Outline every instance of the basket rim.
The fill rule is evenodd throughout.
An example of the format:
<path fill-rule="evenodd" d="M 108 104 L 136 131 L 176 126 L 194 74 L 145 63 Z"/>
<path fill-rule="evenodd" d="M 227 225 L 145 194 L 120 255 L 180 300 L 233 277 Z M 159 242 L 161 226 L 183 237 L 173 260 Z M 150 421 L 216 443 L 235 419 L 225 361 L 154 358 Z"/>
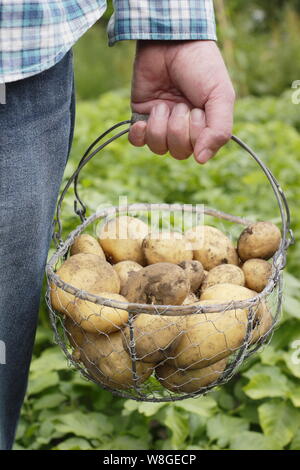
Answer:
<path fill-rule="evenodd" d="M 99 218 L 108 217 L 112 215 L 117 216 L 122 213 L 130 211 L 141 211 L 156 207 L 162 210 L 168 210 L 181 211 L 184 204 L 152 204 L 143 203 L 123 206 L 111 206 L 94 213 L 72 231 L 51 257 L 46 265 L 46 272 L 48 284 L 54 283 L 58 287 L 67 292 L 83 300 L 109 307 L 126 310 L 130 313 L 137 314 L 141 313 L 171 315 L 178 316 L 192 314 L 216 313 L 228 310 L 244 309 L 254 307 L 259 304 L 262 300 L 272 292 L 278 283 L 283 268 L 285 264 L 285 253 L 287 250 L 283 237 L 279 248 L 274 255 L 272 265 L 272 275 L 263 291 L 248 299 L 244 300 L 238 300 L 208 305 L 156 305 L 117 301 L 106 298 L 75 287 L 70 284 L 63 281 L 54 271 L 54 267 L 58 260 L 65 255 L 77 236 L 83 232 L 85 228 Z M 231 215 L 211 208 L 204 208 L 204 213 L 219 218 L 246 226 L 255 222 L 250 220 Z M 187 210 L 191 212 L 200 212 L 203 208 L 203 204 L 201 209 L 196 206 L 191 207 L 187 206 Z"/>

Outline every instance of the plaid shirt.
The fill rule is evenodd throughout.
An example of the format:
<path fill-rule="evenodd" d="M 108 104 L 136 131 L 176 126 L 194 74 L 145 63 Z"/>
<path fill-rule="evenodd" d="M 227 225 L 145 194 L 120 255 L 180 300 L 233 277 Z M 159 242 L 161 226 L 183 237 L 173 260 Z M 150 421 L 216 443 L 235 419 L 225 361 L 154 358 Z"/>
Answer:
<path fill-rule="evenodd" d="M 106 8 L 106 0 L 0 0 L 0 83 L 15 81 L 41 72 L 49 68 L 59 61 L 73 45 L 102 15 Z M 114 12 L 108 26 L 109 46 L 120 40 L 144 39 L 157 40 L 216 39 L 213 7 L 212 0 L 114 0 Z"/>

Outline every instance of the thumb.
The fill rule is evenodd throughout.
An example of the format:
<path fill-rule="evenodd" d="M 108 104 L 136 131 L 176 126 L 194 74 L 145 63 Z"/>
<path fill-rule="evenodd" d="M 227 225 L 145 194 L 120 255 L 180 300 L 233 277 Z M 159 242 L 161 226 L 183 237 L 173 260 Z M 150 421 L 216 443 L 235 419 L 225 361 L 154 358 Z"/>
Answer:
<path fill-rule="evenodd" d="M 233 124 L 234 92 L 231 88 L 226 91 L 223 91 L 211 96 L 205 105 L 206 126 L 198 137 L 194 149 L 195 159 L 200 163 L 205 163 L 216 154 L 219 149 L 231 138 Z"/>

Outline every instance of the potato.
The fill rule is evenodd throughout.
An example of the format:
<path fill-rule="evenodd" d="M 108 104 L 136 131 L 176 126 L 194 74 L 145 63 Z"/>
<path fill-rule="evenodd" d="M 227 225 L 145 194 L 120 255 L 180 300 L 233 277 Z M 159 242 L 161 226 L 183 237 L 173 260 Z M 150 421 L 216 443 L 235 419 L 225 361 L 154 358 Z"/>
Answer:
<path fill-rule="evenodd" d="M 141 265 L 133 261 L 121 261 L 113 266 L 117 273 L 120 279 L 120 293 L 122 294 L 124 287 L 126 284 L 131 273 L 134 272 L 138 271 L 143 268 L 142 267 Z"/>
<path fill-rule="evenodd" d="M 166 363 L 158 366 L 156 369 L 156 377 L 163 386 L 171 391 L 179 393 L 179 392 L 190 393 L 200 391 L 201 387 L 205 387 L 214 382 L 221 376 L 226 366 L 226 359 L 222 359 L 214 364 L 200 369 L 178 369 L 171 367 Z"/>
<path fill-rule="evenodd" d="M 188 293 L 190 288 L 189 282 L 183 269 L 174 264 L 168 263 L 158 263 L 146 267 L 139 271 L 131 274 L 130 278 L 127 283 L 122 292 L 129 302 L 133 302 L 149 304 L 164 305 L 181 305 Z"/>
<path fill-rule="evenodd" d="M 142 221 L 136 218 L 127 216 L 120 216 L 120 217 L 109 220 L 102 227 L 98 237 L 101 246 L 107 256 L 115 263 L 128 260 L 134 261 L 142 265 L 146 265 L 142 244 L 143 240 L 147 235 L 149 231 L 148 225 Z"/>
<path fill-rule="evenodd" d="M 182 305 L 190 305 L 195 303 L 199 301 L 198 297 L 195 294 L 191 292 L 191 293 L 188 294 L 188 295 L 183 302 Z"/>
<path fill-rule="evenodd" d="M 133 377 L 132 366 L 132 362 L 130 357 L 124 348 L 122 340 L 123 336 L 123 331 L 113 333 L 107 337 L 103 337 L 103 343 L 101 347 L 101 353 L 97 365 L 99 369 L 101 378 L 101 373 L 104 375 L 106 382 L 111 388 L 124 389 L 133 387 L 134 384 L 139 385 L 143 383 L 152 374 L 155 364 L 147 364 L 140 361 L 136 361 L 136 382 Z"/>
<path fill-rule="evenodd" d="M 136 355 L 137 359 L 144 362 L 157 363 L 166 358 L 168 358 L 174 348 L 180 339 L 182 320 L 180 316 L 170 316 L 143 314 L 138 314 L 133 321 L 133 331 L 135 343 Z M 128 326 L 124 331 L 124 346 L 128 351 L 130 340 L 130 330 Z"/>
<path fill-rule="evenodd" d="M 249 259 L 243 264 L 242 269 L 244 273 L 245 279 L 245 284 L 248 288 L 256 291 L 257 292 L 261 292 L 265 288 L 272 273 L 272 265 L 266 261 L 261 259 Z"/>
<path fill-rule="evenodd" d="M 111 388 L 124 389 L 132 387 L 134 383 L 132 372 L 132 362 L 130 357 L 124 349 L 122 341 L 123 335 L 122 330 L 109 335 L 103 334 L 87 333 L 71 319 L 67 318 L 65 322 L 65 327 L 71 343 L 75 349 L 76 358 L 80 351 L 80 359 L 95 380 Z M 146 364 L 142 362 L 136 361 L 137 385 L 142 383 L 152 374 L 155 364 Z"/>
<path fill-rule="evenodd" d="M 185 260 L 193 260 L 193 254 L 190 245 L 182 234 L 177 232 L 159 232 L 157 233 L 151 233 L 144 238 L 142 246 L 148 266 L 149 265 L 162 262 L 167 262 L 177 264 Z"/>
<path fill-rule="evenodd" d="M 190 260 L 179 263 L 179 265 L 185 272 L 190 282 L 190 288 L 192 292 L 195 292 L 201 285 L 205 277 L 204 270 L 202 265 L 203 264 L 196 260 Z"/>
<path fill-rule="evenodd" d="M 234 284 L 226 283 L 222 283 L 210 287 L 203 291 L 200 297 L 200 301 L 207 300 L 216 301 L 220 302 L 225 303 L 232 301 L 241 301 L 253 298 L 258 295 L 256 294 L 258 293 L 243 286 L 239 286 Z M 255 313 L 255 317 L 258 318 L 262 315 L 265 308 L 265 303 L 262 301 L 257 304 L 253 306 Z M 249 309 L 246 310 L 249 312 Z"/>
<path fill-rule="evenodd" d="M 238 253 L 242 261 L 245 261 L 252 258 L 270 259 L 279 248 L 281 240 L 281 233 L 277 226 L 270 222 L 257 222 L 246 227 L 239 237 L 238 244 Z"/>
<path fill-rule="evenodd" d="M 191 242 L 193 249 L 194 259 L 200 261 L 202 264 L 204 269 L 208 271 L 221 264 L 229 264 L 238 265 L 238 258 L 237 253 L 231 241 L 224 233 L 212 226 L 202 225 L 204 226 L 198 226 L 191 229 L 186 232 L 186 238 Z"/>
<path fill-rule="evenodd" d="M 76 288 L 88 291 L 94 293 L 102 291 L 106 292 L 119 293 L 120 287 L 120 281 L 118 275 L 110 264 L 103 260 L 97 255 L 83 253 L 79 253 L 68 258 L 57 271 L 57 275 L 65 282 Z M 62 313 L 66 313 L 73 308 L 75 300 L 75 296 L 63 290 L 52 284 L 51 293 L 51 302 L 54 309 Z"/>
<path fill-rule="evenodd" d="M 247 311 L 240 309 L 221 312 L 217 312 L 202 314 L 195 314 L 184 316 L 185 322 L 182 323 L 183 334 L 178 344 L 172 353 L 172 359 L 167 360 L 166 364 L 174 368 L 180 368 L 199 369 L 215 363 L 228 356 L 239 348 L 243 343 L 247 329 Z M 208 305 L 217 304 L 217 301 L 200 301 L 198 305 Z"/>
<path fill-rule="evenodd" d="M 106 261 L 105 255 L 101 247 L 98 242 L 95 238 L 88 234 L 81 234 L 76 238 L 71 247 L 70 252 L 71 256 L 80 253 L 94 254 L 97 255 L 105 261 Z"/>
<path fill-rule="evenodd" d="M 86 331 L 93 333 L 111 333 L 118 330 L 124 326 L 128 319 L 128 313 L 126 310 L 119 308 L 115 308 L 91 302 L 77 298 L 72 309 L 69 309 L 68 313 L 78 325 Z M 97 295 L 105 298 L 122 302 L 127 302 L 126 298 L 118 294 L 103 292 L 96 292 Z"/>
<path fill-rule="evenodd" d="M 259 312 L 259 315 L 255 318 L 254 323 L 254 329 L 252 335 L 251 344 L 255 343 L 262 337 L 266 335 L 271 331 L 273 324 L 273 318 L 269 308 L 268 307 L 265 302 L 263 302 L 262 307 Z"/>
<path fill-rule="evenodd" d="M 216 267 L 209 271 L 207 276 L 201 287 L 202 291 L 214 285 L 222 283 L 228 283 L 243 286 L 245 285 L 245 277 L 243 271 L 238 266 L 230 264 L 223 264 Z"/>
<path fill-rule="evenodd" d="M 224 302 L 224 303 L 232 301 L 240 301 L 248 299 L 255 297 L 257 293 L 243 286 L 238 285 L 229 283 L 220 283 L 209 287 L 202 292 L 200 299 L 200 301 L 205 300 L 216 300 Z"/>
<path fill-rule="evenodd" d="M 86 334 L 83 329 L 78 326 L 70 317 L 65 317 L 64 322 L 64 328 L 67 334 L 70 343 L 74 348 L 79 349 L 83 345 L 86 340 Z"/>
<path fill-rule="evenodd" d="M 80 361 L 80 351 L 75 349 L 76 350 L 73 350 L 71 354 L 72 358 L 73 361 L 78 362 Z"/>
<path fill-rule="evenodd" d="M 108 336 L 101 334 L 89 333 L 84 330 L 75 322 L 70 317 L 66 317 L 64 324 L 65 329 L 70 343 L 74 349 L 73 353 L 76 357 L 76 360 L 81 360 L 85 364 L 87 363 L 88 365 L 96 363 L 100 357 L 103 338 Z"/>

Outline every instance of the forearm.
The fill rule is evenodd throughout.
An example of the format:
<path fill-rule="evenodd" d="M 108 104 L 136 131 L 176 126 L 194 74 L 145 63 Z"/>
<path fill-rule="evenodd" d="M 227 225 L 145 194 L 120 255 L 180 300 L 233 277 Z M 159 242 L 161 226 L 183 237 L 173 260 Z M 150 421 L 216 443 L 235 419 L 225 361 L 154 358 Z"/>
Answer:
<path fill-rule="evenodd" d="M 122 40 L 136 40 L 138 39 L 151 40 L 216 40 L 216 33 L 214 13 L 212 0 L 192 0 L 184 2 L 177 0 L 114 0 L 114 4 L 115 12 L 108 25 L 109 44 L 112 45 L 116 42 Z"/>

